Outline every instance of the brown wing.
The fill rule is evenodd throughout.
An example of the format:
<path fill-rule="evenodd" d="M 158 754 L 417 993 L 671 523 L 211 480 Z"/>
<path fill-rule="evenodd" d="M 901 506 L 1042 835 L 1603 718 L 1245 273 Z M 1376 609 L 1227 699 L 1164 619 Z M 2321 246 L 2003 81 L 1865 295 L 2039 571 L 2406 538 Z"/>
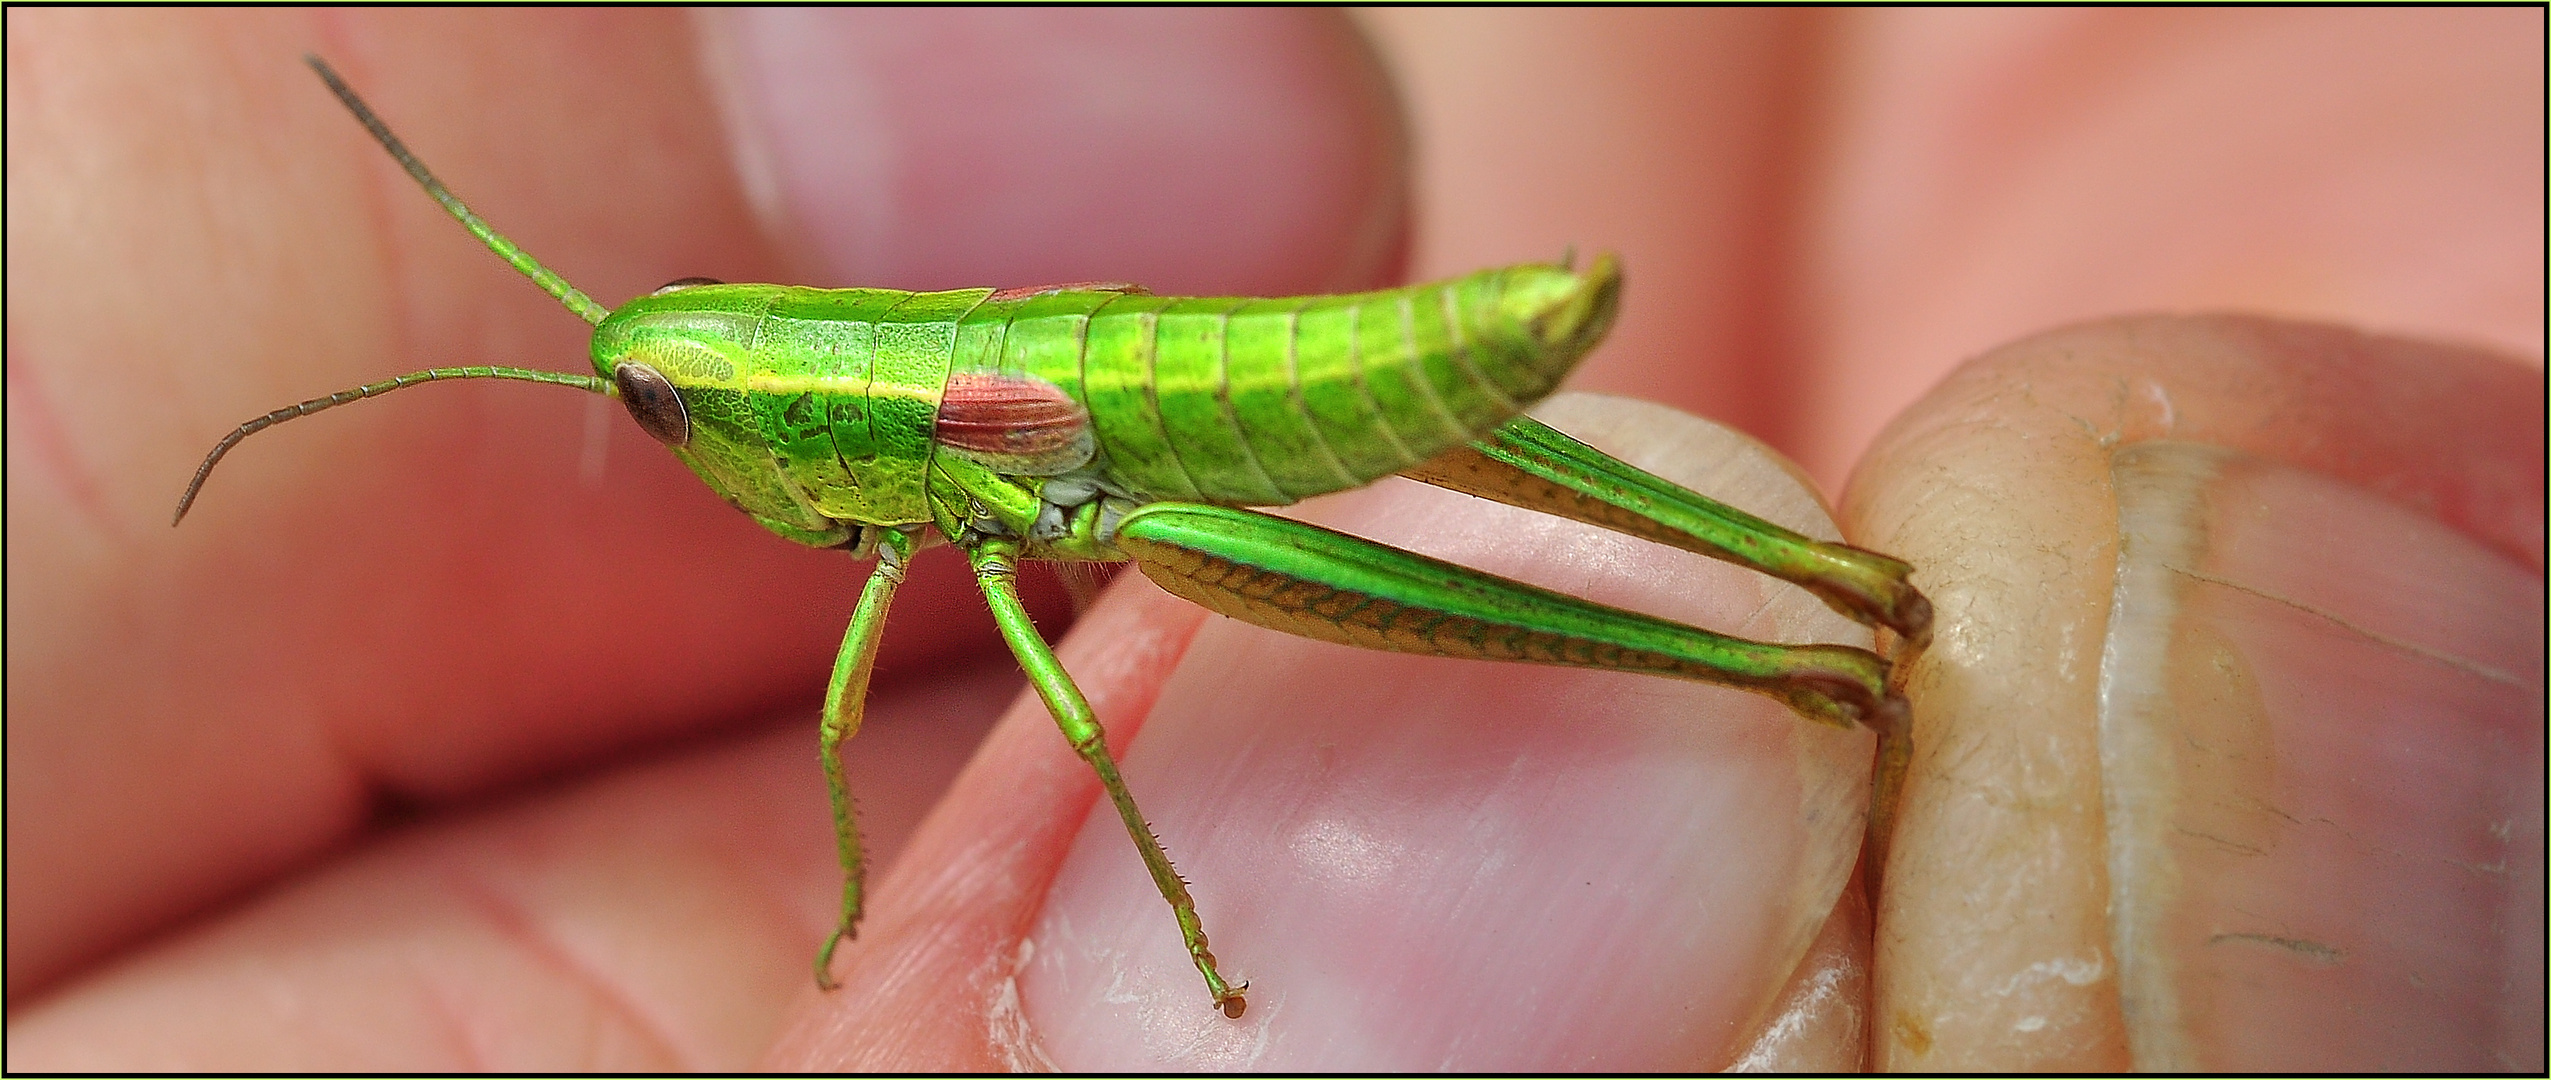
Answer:
<path fill-rule="evenodd" d="M 1055 475 L 1079 466 L 1092 456 L 1095 445 L 1086 408 L 1058 387 L 1039 379 L 1013 375 L 961 373 L 950 376 L 937 413 L 934 437 L 939 444 L 1003 472 L 1028 475 Z"/>

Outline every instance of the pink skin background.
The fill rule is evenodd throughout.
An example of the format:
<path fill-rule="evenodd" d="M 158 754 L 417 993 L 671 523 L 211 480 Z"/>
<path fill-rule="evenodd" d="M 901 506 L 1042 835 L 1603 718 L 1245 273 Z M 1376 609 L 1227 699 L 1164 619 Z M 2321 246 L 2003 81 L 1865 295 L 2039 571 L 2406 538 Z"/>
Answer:
<path fill-rule="evenodd" d="M 482 213 L 605 304 L 682 276 L 924 288 L 1123 278 L 1169 293 L 1295 293 L 1369 286 L 1578 251 L 1621 250 L 1632 283 L 1620 328 L 1571 383 L 1719 417 L 1785 451 L 1834 492 L 1878 429 L 1964 358 L 2046 326 L 2125 311 L 2246 310 L 2475 343 L 2540 366 L 2542 317 L 2542 14 L 2538 11 L 1510 12 L 719 12 L 8 12 L 9 17 L 8 1064 L 457 1069 L 1009 1066 L 984 1017 L 1034 1028 L 1057 1065 L 1103 1067 L 1121 1026 L 982 981 L 1078 874 L 1095 787 L 1020 685 L 956 559 L 923 559 L 897 608 L 853 771 L 877 863 L 869 925 L 831 998 L 804 985 L 836 884 L 808 720 L 861 570 L 775 540 L 720 505 L 604 402 L 545 387 L 449 386 L 330 415 L 248 444 L 181 531 L 163 524 L 180 479 L 229 424 L 324 390 L 441 363 L 583 364 L 578 324 L 470 242 L 390 168 L 297 61 L 324 53 Z M 1231 708 L 1172 672 L 1190 654 L 1221 667 L 1218 692 L 1266 714 L 1436 690 L 1489 710 L 1553 691 L 1511 670 L 1263 648 L 1135 582 L 1115 590 L 1060 647 L 1124 752 L 1139 730 Z M 1398 991 L 1249 1060 L 1271 1065 L 1692 1067 L 1726 1060 L 1743 1016 L 1605 1026 L 1535 1000 L 1562 961 L 1473 993 L 1449 993 L 1425 955 L 1345 933 L 1302 949 L 1366 965 Z M 1288 735 L 1399 778 L 1365 792 L 1367 846 L 1454 831 L 1420 795 L 1506 768 L 1565 778 L 1590 758 L 1638 759 L 1636 732 L 1561 734 L 1502 723 L 1478 740 L 1336 718 Z M 1285 778 L 1204 776 L 1220 745 L 1163 737 L 1129 750 L 1127 770 L 1175 853 L 1208 849 L 1201 822 L 1281 811 Z M 1725 953 L 1713 987 L 1782 981 L 1703 905 L 1677 932 Z M 1414 918 L 1436 898 L 1390 889 L 1285 917 L 1288 934 L 1320 936 L 1323 918 Z M 1187 876 L 1241 898 L 1286 868 L 1235 851 Z M 1721 860 L 1735 893 L 1753 882 L 1741 820 Z M 2531 537 L 2483 537 L 2540 573 L 2539 507 Z M 1467 1042 L 1425 1010 L 1478 1003 Z M 1582 807 L 1563 778 L 1533 798 L 1557 815 Z M 1054 626 L 1069 610 L 1041 578 L 1035 603 Z M 1173 1063 L 1195 1047 L 1117 1039 Z M 1393 537 L 1465 534 L 1453 516 Z M 1389 528 L 1371 502 L 1329 512 Z"/>

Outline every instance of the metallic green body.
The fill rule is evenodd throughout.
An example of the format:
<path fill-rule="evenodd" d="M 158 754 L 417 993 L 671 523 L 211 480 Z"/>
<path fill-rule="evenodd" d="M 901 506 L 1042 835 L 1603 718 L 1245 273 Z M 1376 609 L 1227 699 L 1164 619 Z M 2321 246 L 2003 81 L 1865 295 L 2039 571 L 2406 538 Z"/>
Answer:
<path fill-rule="evenodd" d="M 862 526 L 906 526 L 964 514 L 928 503 L 937 412 L 950 375 L 967 372 L 1031 378 L 1056 387 L 1087 409 L 1097 452 L 1082 467 L 1103 491 L 1138 502 L 1167 499 L 1237 506 L 1278 504 L 1367 484 L 1476 439 L 1547 394 L 1608 326 L 1617 296 L 1618 270 L 1606 259 L 1583 274 L 1545 264 L 1510 267 L 1400 290 L 1284 299 L 1176 298 L 1097 290 L 1061 290 L 1001 300 L 989 288 L 938 292 L 703 284 L 634 299 L 598 323 L 590 351 L 596 372 L 607 379 L 622 363 L 642 363 L 667 376 L 688 405 L 693 437 L 673 452 L 732 504 L 790 540 L 826 547 L 848 543 Z"/>
<path fill-rule="evenodd" d="M 1812 721 L 1877 728 L 1882 736 L 1879 814 L 1907 759 L 1905 701 L 1888 687 L 1889 663 L 1864 649 L 1755 643 L 1542 590 L 1325 529 L 1244 510 L 1356 487 L 1395 473 L 1727 559 L 1806 586 L 1838 611 L 1920 643 L 1931 612 L 1899 560 L 1799 535 L 1669 483 L 1519 414 L 1550 391 L 1607 330 L 1619 300 L 1619 269 L 1608 255 L 1585 269 L 1521 265 L 1398 290 L 1280 299 L 1154 297 L 1126 286 L 932 292 L 679 282 L 609 312 L 498 234 L 439 183 L 325 64 L 309 58 L 319 75 L 412 177 L 471 233 L 594 327 L 591 376 L 498 367 L 435 368 L 291 405 L 240 425 L 207 456 L 177 507 L 180 521 L 215 464 L 242 439 L 277 423 L 427 381 L 489 377 L 570 386 L 612 396 L 719 495 L 783 538 L 877 557 L 827 684 L 819 744 L 846 878 L 839 925 L 816 959 L 818 983 L 860 916 L 863 858 L 838 749 L 857 729 L 880 634 L 906 562 L 934 531 L 965 552 L 999 629 L 1072 747 L 1097 774 L 1164 899 L 1217 1008 L 1240 1016 L 1246 988 L 1219 973 L 1195 906 L 1109 759 L 1099 720 L 1030 621 L 1014 584 L 1022 558 L 1131 560 L 1166 589 L 1226 615 L 1304 636 L 1390 651 L 1603 668 L 1727 684 L 1776 697 Z"/>

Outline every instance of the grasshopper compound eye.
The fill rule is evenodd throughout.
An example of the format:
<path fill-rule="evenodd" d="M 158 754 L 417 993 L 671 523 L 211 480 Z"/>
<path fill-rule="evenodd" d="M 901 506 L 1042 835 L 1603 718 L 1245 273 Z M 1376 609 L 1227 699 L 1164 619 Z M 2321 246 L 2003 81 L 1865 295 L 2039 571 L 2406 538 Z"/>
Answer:
<path fill-rule="evenodd" d="M 625 361 L 614 367 L 613 377 L 621 399 L 633 418 L 647 434 L 669 447 L 681 447 L 687 444 L 691 435 L 686 406 L 670 380 L 653 368 L 635 361 Z"/>
<path fill-rule="evenodd" d="M 707 277 L 696 276 L 676 279 L 657 288 L 650 295 L 659 296 L 697 286 L 725 284 L 721 280 Z"/>

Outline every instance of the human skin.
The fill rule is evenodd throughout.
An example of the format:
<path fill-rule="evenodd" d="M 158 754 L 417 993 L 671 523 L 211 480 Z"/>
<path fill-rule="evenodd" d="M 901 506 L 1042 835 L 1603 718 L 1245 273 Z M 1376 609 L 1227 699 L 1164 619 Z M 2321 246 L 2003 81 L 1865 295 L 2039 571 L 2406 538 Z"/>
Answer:
<path fill-rule="evenodd" d="M 1792 723 L 1740 696 L 1639 679 L 1355 654 L 1211 619 L 1134 581 L 1117 587 L 1061 644 L 1236 975 L 1260 980 L 1239 1025 L 1211 1016 L 1092 781 L 1018 684 L 953 561 L 926 562 L 900 601 L 853 779 L 882 859 L 838 995 L 807 986 L 835 886 L 808 706 L 861 571 L 755 531 L 600 404 L 543 388 L 450 385 L 331 414 L 247 445 L 181 531 L 161 525 L 179 477 L 236 420 L 321 391 L 437 363 L 582 364 L 578 326 L 462 235 L 385 163 L 294 60 L 321 51 L 496 225 L 607 303 L 680 276 L 929 287 L 1131 277 L 1164 292 L 1306 293 L 1598 248 L 1625 252 L 1631 280 L 1622 326 L 1573 382 L 1732 420 L 1838 485 L 1889 416 L 1904 417 L 1852 484 L 1846 522 L 1971 598 L 1976 530 L 2017 506 L 2094 535 L 2117 497 L 2065 479 L 2095 452 L 1957 438 L 2090 413 L 2116 374 L 2079 356 L 2178 372 L 2227 356 L 2306 381 L 2326 361 L 2465 444 L 2396 438 L 2343 462 L 2314 454 L 2367 428 L 2340 409 L 2265 437 L 2211 418 L 2189 436 L 2338 479 L 2495 559 L 2309 549 L 2279 565 L 2401 566 L 2376 592 L 2449 595 L 2488 575 L 2533 610 L 2479 610 L 2530 651 L 2532 759 L 2540 761 L 2541 385 L 2537 367 L 2433 347 L 2289 349 L 2220 330 L 2111 326 L 2006 349 L 1984 367 L 2050 387 L 2034 414 L 1985 395 L 1914 400 L 1961 359 L 2052 325 L 2130 310 L 2239 308 L 2541 352 L 2540 13 L 1379 15 L 1371 27 L 1401 79 L 1416 157 L 1404 171 L 1387 91 L 1344 22 L 1302 13 L 1189 15 L 1174 34 L 1121 15 L 902 15 L 10 13 L 9 1001 L 12 1068 L 1086 1067 L 1223 1062 L 1302 1067 L 1710 1067 L 1744 1054 L 1812 927 L 1780 800 Z M 1311 510 L 1325 522 L 1661 611 L 1745 613 L 1759 585 L 1394 485 Z M 2042 1022 L 2019 1041 L 1880 1014 L 1879 1064 L 2116 1068 L 2135 1059 L 2096 974 L 2072 1024 Z M 1906 836 L 1880 906 L 1879 990 L 1984 978 L 1955 944 L 1959 857 Z M 2022 487 L 1925 531 L 1913 513 L 1947 459 Z M 2080 922 L 2107 887 L 2077 874 L 2000 890 L 2018 912 Z M 1953 835 L 1974 785 L 1918 760 L 1906 817 Z M 1612 1023 L 1571 1008 L 1641 978 L 1702 1011 Z M 1814 1009 L 1793 1059 L 1856 1062 L 1859 1012 Z M 1851 997 L 1872 963 L 1848 906 L 1815 954 Z M 2079 685 L 2079 669 L 2013 653 L 1966 682 Z M 2484 518 L 2419 493 L 2515 470 Z M 2433 1067 L 2482 1067 L 2523 1033 L 2485 1025 Z M 1777 499 L 1783 468 L 1748 459 L 1713 493 Z M 2302 884 L 2344 894 L 2380 870 L 2337 858 Z M 2447 980 L 2494 987 L 2499 967 L 2440 946 Z M 2219 419 L 2242 394 L 2197 385 L 2174 410 Z M 1692 915 L 1602 926 L 1620 913 L 1688 894 Z M 1122 964 L 1141 993 L 1109 994 L 1085 964 Z M 2232 1044 L 2185 994 L 2200 1051 Z M 2005 623 L 1961 605 L 1946 638 Z M 2488 749 L 2468 727 L 2442 731 L 2447 755 Z M 1641 814 L 1681 828 L 1623 840 Z M 2100 798 L 2074 774 L 2054 804 Z"/>

